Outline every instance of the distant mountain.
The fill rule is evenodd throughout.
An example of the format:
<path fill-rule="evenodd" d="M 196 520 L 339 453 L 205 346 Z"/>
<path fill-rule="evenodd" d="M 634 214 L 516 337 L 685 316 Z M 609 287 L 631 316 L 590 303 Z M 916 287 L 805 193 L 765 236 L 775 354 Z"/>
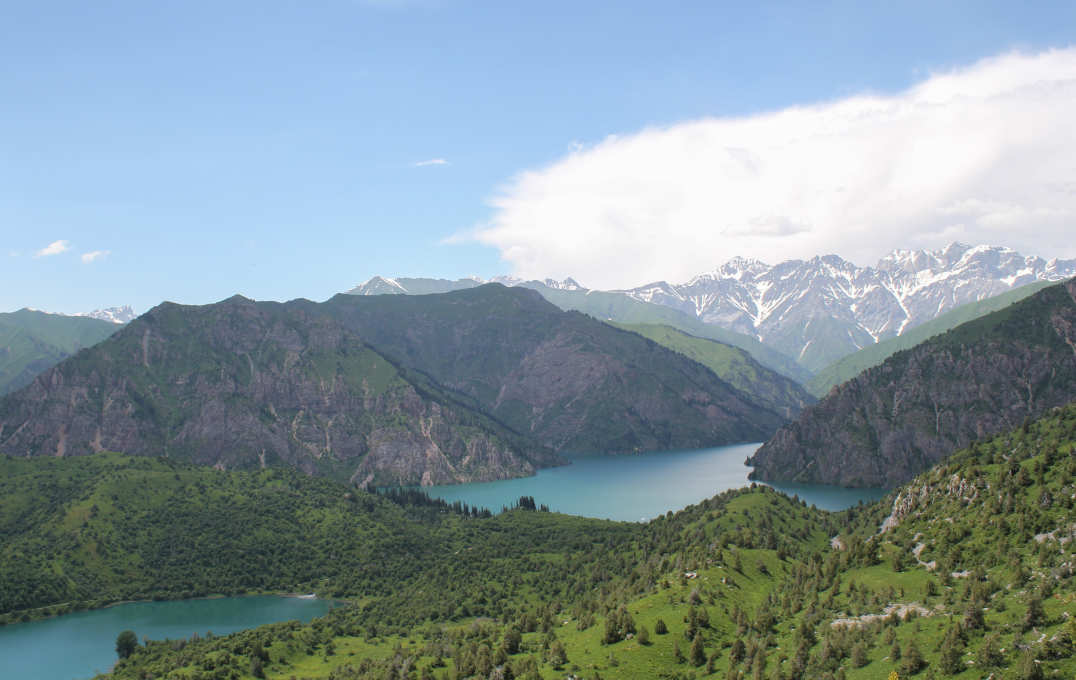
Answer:
<path fill-rule="evenodd" d="M 651 324 L 627 324 L 613 323 L 613 325 L 639 334 L 700 363 L 760 404 L 790 419 L 816 400 L 796 382 L 761 365 L 744 350 L 712 340 L 693 336 L 670 326 Z"/>
<path fill-rule="evenodd" d="M 881 259 L 875 267 L 859 267 L 833 254 L 772 265 L 737 257 L 715 270 L 675 286 L 663 281 L 623 291 L 634 299 L 673 307 L 706 322 L 753 337 L 795 359 L 810 371 L 818 371 L 837 360 L 887 338 L 895 337 L 962 304 L 983 300 L 1036 281 L 1059 281 L 1076 275 L 1076 260 L 1049 260 L 1025 256 L 1005 247 L 952 244 L 940 250 L 898 250 Z"/>
<path fill-rule="evenodd" d="M 891 486 L 902 483 L 957 449 L 983 437 L 1020 426 L 1022 422 L 1076 399 L 1076 279 L 1044 289 L 1030 297 L 937 336 L 911 349 L 901 351 L 832 390 L 824 399 L 803 411 L 797 421 L 782 427 L 751 459 L 754 478 L 858 486 Z"/>
<path fill-rule="evenodd" d="M 528 288 L 536 291 L 560 309 L 579 311 L 601 320 L 629 324 L 657 324 L 670 326 L 697 337 L 705 338 L 743 349 L 762 365 L 800 383 L 805 383 L 812 374 L 790 358 L 751 337 L 700 321 L 695 317 L 665 306 L 639 301 L 621 293 L 589 290 L 571 278 L 563 280 L 527 281 L 511 277 L 495 277 L 492 281 L 508 286 Z M 469 289 L 483 284 L 482 279 L 470 278 L 457 280 L 410 278 L 393 278 L 374 277 L 346 292 L 351 295 L 407 294 L 416 295 Z"/>
<path fill-rule="evenodd" d="M 425 484 L 479 481 L 526 475 L 538 468 L 563 462 L 554 452 L 615 452 L 696 447 L 765 439 L 784 419 L 750 401 L 701 365 L 640 337 L 578 314 L 562 312 L 532 291 L 491 285 L 443 295 L 362 297 L 339 295 L 322 304 L 301 300 L 285 303 L 254 302 L 237 296 L 213 305 L 183 306 L 165 302 L 119 330 L 113 337 L 55 366 L 21 390 L 0 400 L 0 452 L 12 455 L 79 455 L 102 450 L 174 457 L 227 468 L 290 465 L 310 472 L 375 484 Z"/>
<path fill-rule="evenodd" d="M 734 258 L 717 269 L 678 285 L 663 281 L 617 292 L 589 290 L 571 278 L 560 281 L 526 281 L 507 276 L 492 279 L 506 285 L 532 287 L 563 309 L 578 309 L 600 318 L 626 323 L 659 323 L 673 326 L 692 335 L 718 340 L 747 350 L 760 363 L 802 383 L 840 359 L 889 338 L 896 337 L 959 306 L 987 299 L 1034 282 L 1057 282 L 1076 275 L 1076 261 L 1027 257 L 1005 247 L 953 243 L 939 250 L 896 250 L 871 267 L 859 267 L 834 254 L 770 265 L 757 260 Z M 471 288 L 484 282 L 477 278 L 455 280 L 375 277 L 347 292 L 354 294 L 419 294 Z M 622 298 L 678 311 L 683 318 L 665 316 L 649 308 L 631 309 L 630 317 L 602 311 L 624 309 Z M 601 292 L 601 301 L 589 298 Z"/>
<path fill-rule="evenodd" d="M 133 320 L 137 316 L 130 305 L 94 310 L 90 312 L 77 314 L 73 316 L 87 317 L 102 320 L 116 324 L 123 324 L 128 323 Z"/>
<path fill-rule="evenodd" d="M 0 395 L 16 390 L 30 383 L 36 376 L 82 348 L 92 346 L 108 337 L 118 329 L 115 325 L 95 319 L 80 318 L 42 312 L 28 309 L 23 309 L 12 313 L 0 313 Z"/>
<path fill-rule="evenodd" d="M 963 305 L 909 330 L 900 335 L 866 347 L 831 364 L 817 373 L 806 385 L 807 390 L 815 396 L 821 398 L 834 386 L 852 378 L 864 370 L 882 363 L 885 359 L 899 351 L 911 348 L 930 338 L 943 333 L 962 324 L 1003 308 L 1054 284 L 1048 281 L 1039 281 L 993 297 Z"/>

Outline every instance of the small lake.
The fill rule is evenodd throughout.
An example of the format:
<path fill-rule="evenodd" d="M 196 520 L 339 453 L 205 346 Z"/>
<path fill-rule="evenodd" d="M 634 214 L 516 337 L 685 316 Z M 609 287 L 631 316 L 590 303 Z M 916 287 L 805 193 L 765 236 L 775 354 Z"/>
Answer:
<path fill-rule="evenodd" d="M 144 636 L 156 640 L 189 638 L 193 633 L 222 635 L 271 623 L 293 620 L 309 621 L 326 613 L 335 603 L 325 600 L 271 596 L 253 596 L 210 599 L 130 603 L 93 611 L 72 613 L 51 619 L 0 627 L 0 678 L 46 680 L 81 680 L 92 677 L 96 673 L 107 672 L 116 661 L 115 642 L 119 633 L 126 629 L 134 630 L 140 641 Z"/>
<path fill-rule="evenodd" d="M 499 512 L 503 506 L 511 506 L 522 496 L 532 496 L 539 505 L 544 504 L 554 511 L 582 516 L 625 521 L 645 521 L 671 510 L 675 511 L 728 490 L 749 485 L 747 477 L 751 470 L 744 462 L 762 444 L 753 443 L 696 450 L 656 452 L 617 456 L 583 456 L 573 458 L 570 465 L 540 470 L 535 476 L 501 481 L 427 487 L 429 495 L 451 502 L 458 501 Z M 884 489 L 857 489 L 820 485 L 771 484 L 774 488 L 826 510 L 840 510 L 884 497 Z"/>

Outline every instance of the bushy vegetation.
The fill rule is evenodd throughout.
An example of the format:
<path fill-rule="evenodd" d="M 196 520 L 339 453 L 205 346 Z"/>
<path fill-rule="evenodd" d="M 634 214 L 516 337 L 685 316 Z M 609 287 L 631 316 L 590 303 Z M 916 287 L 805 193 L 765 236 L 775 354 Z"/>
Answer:
<path fill-rule="evenodd" d="M 523 509 L 531 504 L 488 518 L 399 493 L 393 500 L 328 482 L 280 472 L 225 473 L 112 455 L 97 457 L 95 472 L 128 511 L 161 495 L 146 475 L 183 479 L 201 504 L 218 495 L 230 503 L 267 487 L 290 489 L 298 504 L 286 521 L 304 521 L 311 553 L 329 551 L 347 566 L 333 572 L 328 558 L 314 566 L 330 579 L 321 591 L 344 595 L 354 603 L 307 625 L 285 622 L 220 638 L 148 642 L 115 667 L 115 678 L 517 678 L 601 677 L 822 679 L 915 678 L 1062 678 L 1076 675 L 1073 496 L 1076 492 L 1076 405 L 1006 434 L 973 445 L 876 504 L 833 514 L 815 510 L 763 486 L 730 492 L 645 524 L 612 523 Z M 17 522 L 40 527 L 41 517 L 63 518 L 53 536 L 79 528 L 82 516 L 58 489 L 30 511 L 23 495 L 3 493 L 4 532 Z M 289 544 L 270 535 L 252 515 L 243 527 L 273 552 Z M 20 461 L 5 461 L 4 480 L 37 477 Z M 76 476 L 55 473 L 94 462 L 53 460 L 52 479 Z M 118 491 L 119 480 L 137 476 L 143 492 Z M 243 554 L 218 545 L 217 562 L 225 565 Z M 227 573 L 201 553 L 190 554 L 211 573 Z M 57 553 L 54 572 L 77 568 Z M 196 527 L 176 540 L 196 540 L 208 527 Z M 118 518 L 99 508 L 97 517 Z"/>

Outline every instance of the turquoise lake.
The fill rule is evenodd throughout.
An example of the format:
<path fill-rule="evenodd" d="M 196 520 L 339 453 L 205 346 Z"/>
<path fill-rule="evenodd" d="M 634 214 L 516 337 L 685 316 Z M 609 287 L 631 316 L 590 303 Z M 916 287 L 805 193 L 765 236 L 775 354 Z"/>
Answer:
<path fill-rule="evenodd" d="M 492 482 L 428 487 L 426 491 L 432 496 L 451 502 L 458 501 L 499 512 L 503 506 L 511 506 L 522 496 L 532 496 L 539 505 L 544 504 L 554 511 L 590 517 L 626 521 L 645 521 L 671 510 L 675 511 L 713 496 L 725 490 L 743 487 L 751 483 L 747 478 L 751 468 L 744 465 L 744 460 L 758 450 L 759 442 L 697 450 L 657 452 L 618 456 L 583 456 L 573 458 L 570 465 L 540 470 L 535 476 Z M 819 485 L 770 485 L 825 510 L 839 510 L 881 498 L 886 492 L 881 489 L 856 489 Z"/>
<path fill-rule="evenodd" d="M 270 623 L 292 620 L 308 621 L 324 614 L 334 605 L 325 600 L 267 596 L 132 603 L 93 611 L 74 613 L 51 619 L 0 627 L 0 679 L 81 680 L 109 670 L 116 660 L 115 643 L 118 634 L 126 629 L 133 630 L 139 638 L 148 637 L 156 640 L 189 638 L 194 632 L 204 637 L 207 632 L 221 635 Z"/>

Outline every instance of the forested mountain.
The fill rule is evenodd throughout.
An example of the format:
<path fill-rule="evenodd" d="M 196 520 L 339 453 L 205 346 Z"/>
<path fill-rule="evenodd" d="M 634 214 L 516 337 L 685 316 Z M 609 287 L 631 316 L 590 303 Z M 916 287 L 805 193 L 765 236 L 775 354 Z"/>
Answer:
<path fill-rule="evenodd" d="M 205 307 L 162 304 L 122 329 L 114 337 L 65 361 L 0 402 L 0 451 L 13 456 L 78 455 L 108 449 L 144 455 L 166 455 L 227 468 L 290 464 L 308 472 L 378 484 L 427 484 L 496 479 L 531 474 L 535 468 L 562 462 L 553 451 L 615 452 L 705 446 L 764 439 L 782 422 L 781 416 L 758 406 L 702 366 L 642 338 L 578 314 L 562 312 L 531 291 L 493 286 L 439 296 L 366 298 L 341 295 L 327 302 L 257 303 L 238 297 Z"/>
<path fill-rule="evenodd" d="M 955 450 L 975 440 L 1014 427 L 1076 397 L 1076 280 L 1049 287 L 1022 301 L 951 330 L 908 350 L 899 352 L 838 387 L 767 441 L 750 460 L 755 478 L 861 486 L 893 486 L 907 480 Z"/>
<path fill-rule="evenodd" d="M 25 309 L 9 313 L 0 313 L 0 395 L 16 390 L 30 383 L 34 377 L 82 348 L 91 346 L 110 336 L 118 327 L 114 324 L 95 319 L 66 316 Z"/>
<path fill-rule="evenodd" d="M 610 322 L 616 326 L 639 334 L 700 363 L 762 405 L 788 418 L 793 418 L 806 406 L 816 401 L 797 383 L 761 365 L 747 351 L 719 342 L 694 336 L 667 325 L 653 324 L 623 324 Z"/>
<path fill-rule="evenodd" d="M 976 443 L 875 504 L 830 515 L 762 487 L 733 491 L 645 524 L 615 523 L 519 509 L 495 516 L 402 493 L 391 499 L 286 470 L 220 472 L 166 460 L 104 454 L 74 459 L 2 460 L 0 601 L 9 620 L 51 614 L 104 599 L 317 588 L 322 595 L 354 598 L 354 603 L 310 624 L 276 624 L 223 637 L 152 642 L 115 667 L 113 678 L 326 677 L 348 680 L 394 677 L 446 678 L 663 677 L 831 679 L 987 677 L 1024 680 L 1072 676 L 1076 669 L 1073 623 L 1072 510 L 1076 464 L 1076 404 L 1013 431 Z"/>

